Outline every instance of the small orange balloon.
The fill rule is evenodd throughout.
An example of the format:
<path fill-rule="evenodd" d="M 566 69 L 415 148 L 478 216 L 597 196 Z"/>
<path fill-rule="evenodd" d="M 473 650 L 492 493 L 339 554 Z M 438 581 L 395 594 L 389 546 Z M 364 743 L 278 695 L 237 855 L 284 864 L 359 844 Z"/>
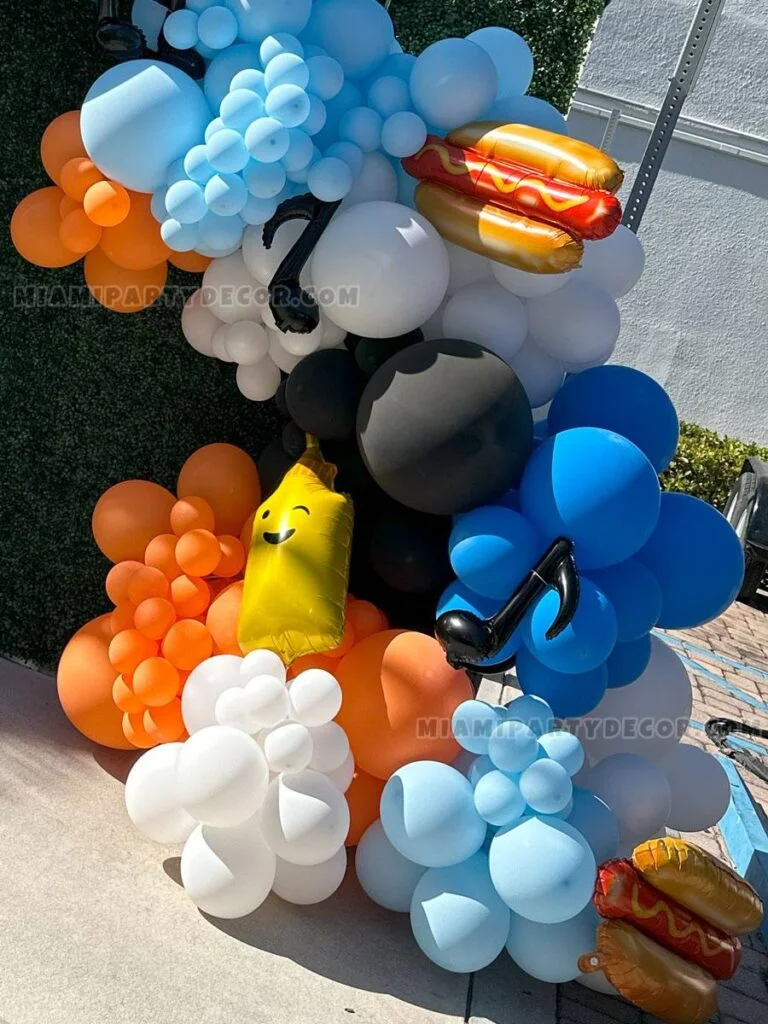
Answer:
<path fill-rule="evenodd" d="M 144 270 L 127 269 L 112 262 L 103 252 L 104 234 L 108 230 L 120 230 L 116 229 L 103 229 L 101 242 L 99 246 L 87 254 L 84 263 L 84 276 L 90 292 L 99 303 L 112 311 L 120 313 L 136 313 L 153 304 L 159 297 L 163 290 L 167 277 L 167 263 L 163 262 L 151 268 Z"/>
<path fill-rule="evenodd" d="M 213 638 L 206 625 L 194 619 L 181 619 L 172 626 L 166 635 L 162 645 L 162 654 L 174 667 L 185 670 L 190 670 L 212 655 L 213 649 Z"/>
<path fill-rule="evenodd" d="M 130 212 L 131 202 L 128 191 L 121 184 L 108 180 L 99 180 L 91 185 L 84 194 L 83 201 L 84 212 L 88 219 L 98 226 L 106 228 L 113 227 L 123 222 Z"/>
<path fill-rule="evenodd" d="M 178 741 L 185 737 L 186 733 L 181 710 L 181 702 L 178 698 L 174 699 L 162 707 L 151 707 L 144 712 L 143 723 L 145 733 L 159 743 L 168 743 Z"/>
<path fill-rule="evenodd" d="M 347 603 L 346 616 L 346 621 L 352 625 L 357 643 L 361 641 L 367 637 L 388 628 L 388 624 L 386 618 L 380 610 L 369 601 L 361 600 L 352 600 Z"/>
<path fill-rule="evenodd" d="M 136 629 L 127 629 L 115 634 L 109 646 L 109 659 L 116 673 L 134 673 L 138 665 L 144 660 L 157 654 L 158 647 L 156 643 L 145 636 Z"/>
<path fill-rule="evenodd" d="M 111 262 L 123 268 L 136 271 L 145 270 L 164 264 L 172 252 L 162 240 L 160 233 L 160 225 L 151 212 L 150 206 L 152 195 L 144 193 L 129 192 L 130 209 L 124 220 L 114 226 L 105 228 L 102 236 L 101 249 Z"/>
<path fill-rule="evenodd" d="M 82 211 L 82 205 L 65 194 L 59 205 L 59 212 L 62 220 L 70 213 L 77 210 Z"/>
<path fill-rule="evenodd" d="M 104 746 L 119 749 L 130 749 L 131 744 L 126 740 L 122 730 L 122 715 L 113 702 L 112 692 L 116 674 L 107 654 L 112 638 L 108 615 L 102 615 L 81 627 L 68 642 L 59 660 L 56 681 L 59 699 L 65 714 L 75 728 L 89 739 Z"/>
<path fill-rule="evenodd" d="M 114 635 L 125 630 L 133 629 L 135 625 L 135 616 L 136 606 L 128 600 L 119 603 L 115 608 L 110 617 L 110 626 Z"/>
<path fill-rule="evenodd" d="M 218 577 L 231 578 L 239 574 L 243 569 L 245 562 L 245 552 L 239 539 L 231 535 L 222 535 L 218 537 L 218 542 L 221 556 L 216 568 L 215 573 Z"/>
<path fill-rule="evenodd" d="M 133 675 L 133 690 L 136 695 L 147 707 L 159 707 L 168 703 L 177 696 L 181 683 L 177 668 L 164 657 L 150 657 L 140 663 Z"/>
<path fill-rule="evenodd" d="M 302 656 L 291 663 L 287 670 L 287 676 L 290 680 L 302 672 L 308 669 L 317 668 L 327 671 L 335 675 L 335 670 L 339 663 L 338 659 L 328 657 L 327 653 L 314 653 Z"/>
<path fill-rule="evenodd" d="M 153 538 L 147 546 L 144 555 L 144 561 L 147 566 L 159 569 L 170 582 L 181 575 L 181 570 L 176 561 L 175 556 L 176 535 L 171 533 L 163 533 Z"/>
<path fill-rule="evenodd" d="M 112 691 L 112 697 L 116 707 L 123 712 L 135 714 L 144 711 L 145 707 L 143 703 L 138 699 L 127 681 L 125 676 L 119 675 L 115 681 Z"/>
<path fill-rule="evenodd" d="M 65 194 L 57 187 L 48 187 L 32 192 L 17 205 L 12 216 L 10 228 L 13 245 L 23 258 L 34 265 L 49 268 L 59 268 L 72 264 L 81 258 L 81 254 L 75 253 L 63 244 L 58 233 L 61 222 L 60 206 Z"/>
<path fill-rule="evenodd" d="M 211 600 L 211 591 L 209 585 L 202 579 L 185 575 L 180 575 L 171 582 L 171 599 L 179 616 L 186 618 L 193 618 L 204 613 L 207 609 Z"/>
<path fill-rule="evenodd" d="M 169 262 L 174 266 L 183 271 L 194 273 L 203 273 L 208 267 L 212 261 L 212 258 L 203 255 L 194 251 L 182 252 L 178 252 L 172 251 L 168 258 Z"/>
<path fill-rule="evenodd" d="M 151 597 L 142 601 L 136 608 L 134 618 L 135 628 L 151 639 L 159 640 L 163 638 L 168 630 L 176 620 L 177 614 L 173 604 L 164 597 Z"/>
<path fill-rule="evenodd" d="M 247 519 L 240 533 L 240 540 L 246 554 L 249 550 L 251 545 L 253 530 L 253 526 L 255 518 L 255 512 L 253 512 Z"/>
<path fill-rule="evenodd" d="M 80 131 L 80 110 L 75 110 L 59 115 L 45 128 L 40 145 L 40 153 L 43 166 L 50 179 L 58 184 L 62 168 L 67 162 L 76 157 L 87 157 Z"/>
<path fill-rule="evenodd" d="M 78 202 L 82 203 L 89 188 L 99 182 L 103 181 L 103 175 L 92 161 L 86 157 L 75 157 L 65 163 L 61 169 L 59 180 L 60 186 L 68 196 Z"/>
<path fill-rule="evenodd" d="M 213 573 L 216 569 L 221 558 L 221 553 L 216 535 L 205 529 L 194 529 L 180 536 L 175 549 L 176 560 L 183 571 L 188 575 L 203 577 Z"/>
<path fill-rule="evenodd" d="M 245 522 L 261 503 L 261 488 L 256 464 L 248 454 L 238 447 L 222 442 L 202 447 L 192 454 L 183 465 L 177 482 L 177 493 L 180 498 L 196 495 L 203 497 L 213 509 L 217 528 L 224 534 L 238 536 Z"/>
<path fill-rule="evenodd" d="M 144 566 L 132 576 L 128 586 L 128 599 L 137 606 L 142 602 L 150 598 L 157 597 L 161 598 L 166 597 L 170 594 L 170 584 L 164 574 L 157 568 Z"/>
<path fill-rule="evenodd" d="M 144 713 L 140 712 L 136 714 L 124 714 L 122 721 L 122 730 L 125 737 L 131 746 L 141 749 L 148 749 L 156 745 L 158 740 L 148 734 L 144 726 Z"/>
<path fill-rule="evenodd" d="M 129 559 L 138 561 L 142 560 L 148 544 L 158 534 L 168 532 L 170 511 L 175 499 L 171 493 L 156 483 L 143 480 L 127 480 L 110 487 L 97 501 L 92 517 L 92 529 L 95 541 L 104 555 L 115 563 Z"/>
<path fill-rule="evenodd" d="M 61 242 L 71 251 L 82 255 L 93 249 L 99 243 L 101 235 L 101 228 L 91 222 L 80 208 L 69 213 L 63 218 L 59 227 L 59 234 Z"/>
<path fill-rule="evenodd" d="M 222 591 L 210 605 L 206 618 L 206 625 L 212 636 L 218 649 L 223 653 L 242 655 L 237 639 L 239 618 L 242 604 L 243 582 L 239 581 L 232 584 Z"/>
<path fill-rule="evenodd" d="M 191 496 L 177 500 L 171 512 L 171 528 L 178 537 L 194 529 L 202 529 L 213 533 L 215 528 L 215 520 L 213 510 L 205 499 L 195 496 Z"/>
<path fill-rule="evenodd" d="M 379 816 L 381 794 L 385 784 L 384 780 L 372 776 L 356 768 L 352 782 L 345 793 L 350 813 L 350 827 L 344 846 L 351 847 L 356 846 L 366 830 Z"/>
<path fill-rule="evenodd" d="M 356 635 L 351 622 L 347 619 L 344 625 L 344 629 L 341 643 L 336 647 L 324 652 L 329 657 L 335 659 L 340 659 L 350 652 L 356 641 Z"/>
<path fill-rule="evenodd" d="M 144 567 L 140 561 L 131 559 L 119 562 L 110 569 L 106 577 L 105 586 L 107 595 L 113 604 L 117 605 L 128 599 L 128 585 L 135 572 Z"/>

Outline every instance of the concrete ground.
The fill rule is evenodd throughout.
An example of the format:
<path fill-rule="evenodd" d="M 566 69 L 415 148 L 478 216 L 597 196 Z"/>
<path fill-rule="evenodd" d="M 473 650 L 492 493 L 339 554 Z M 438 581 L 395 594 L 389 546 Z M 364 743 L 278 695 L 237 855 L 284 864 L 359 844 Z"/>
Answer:
<path fill-rule="evenodd" d="M 441 971 L 422 956 L 413 942 L 407 916 L 387 913 L 364 897 L 351 870 L 337 895 L 317 907 L 297 908 L 271 897 L 259 911 L 242 921 L 223 922 L 203 917 L 185 896 L 178 883 L 178 850 L 164 849 L 142 838 L 131 825 L 123 808 L 122 785 L 135 755 L 96 749 L 74 731 L 60 712 L 52 679 L 16 664 L 0 663 L 0 1024 L 292 1024 L 325 1024 L 356 1019 L 369 1024 L 484 1024 L 649 1024 L 653 1020 L 628 1004 L 577 985 L 544 985 L 519 972 L 504 953 L 493 966 L 470 978 Z M 768 704 L 768 617 L 738 604 L 719 620 L 700 629 L 669 635 L 685 658 L 695 686 L 694 721 L 701 726 L 712 716 L 725 716 L 768 723 L 760 704 Z M 768 1019 L 768 955 L 757 938 L 749 940 L 739 974 L 720 988 L 719 1024 L 757 1024 Z M 696 837 L 696 841 L 723 855 L 724 847 L 716 829 Z M 757 799 L 768 808 L 768 787 L 744 775 Z M 708 746 L 706 735 L 694 724 L 688 739 Z"/>

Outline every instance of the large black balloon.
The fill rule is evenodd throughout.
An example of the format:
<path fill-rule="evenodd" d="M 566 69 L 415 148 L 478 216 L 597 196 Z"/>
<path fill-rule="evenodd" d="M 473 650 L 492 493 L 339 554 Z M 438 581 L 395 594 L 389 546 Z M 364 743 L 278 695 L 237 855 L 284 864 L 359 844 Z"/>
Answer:
<path fill-rule="evenodd" d="M 398 352 L 425 339 L 422 330 L 417 328 L 404 335 L 389 339 L 371 338 L 359 338 L 354 350 L 355 360 L 360 370 L 368 377 L 372 376 L 386 361 Z"/>
<path fill-rule="evenodd" d="M 290 374 L 286 388 L 285 399 L 290 416 L 302 430 L 317 437 L 320 441 L 331 440 L 343 440 L 354 436 L 356 411 L 363 384 L 362 378 L 350 353 L 341 349 L 317 350 L 300 361 Z"/>
<path fill-rule="evenodd" d="M 524 390 L 514 372 L 502 359 L 473 342 L 451 339 L 423 341 L 396 354 L 374 373 L 363 393 L 357 415 L 358 445 L 370 473 L 383 490 L 400 503 L 422 512 L 445 515 L 465 511 L 493 500 L 517 484 L 532 448 L 533 426 L 531 409 Z"/>
<path fill-rule="evenodd" d="M 453 577 L 448 554 L 448 544 L 452 523 L 451 517 L 424 515 L 400 507 L 380 516 L 374 523 L 370 543 L 370 554 L 372 567 L 385 583 L 394 590 L 412 594 L 422 594 L 442 590 Z"/>

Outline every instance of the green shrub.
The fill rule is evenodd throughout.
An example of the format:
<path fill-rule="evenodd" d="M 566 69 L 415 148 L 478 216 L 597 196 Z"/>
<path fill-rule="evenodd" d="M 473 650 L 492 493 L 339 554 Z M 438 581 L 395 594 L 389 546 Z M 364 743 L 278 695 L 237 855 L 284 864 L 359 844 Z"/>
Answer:
<path fill-rule="evenodd" d="M 720 510 L 724 508 L 731 487 L 746 457 L 755 456 L 768 461 L 768 448 L 720 435 L 714 431 L 694 424 L 682 423 L 679 446 L 675 458 L 661 477 L 662 486 L 666 490 L 684 492 L 706 500 Z"/>
<path fill-rule="evenodd" d="M 607 0 L 392 0 L 389 10 L 394 21 L 400 43 L 407 52 L 418 53 L 428 45 L 444 37 L 462 37 L 479 28 L 496 25 L 509 28 L 520 34 L 532 49 L 535 61 L 535 75 L 530 92 L 554 104 L 564 113 L 567 109 L 596 20 L 606 5 Z"/>

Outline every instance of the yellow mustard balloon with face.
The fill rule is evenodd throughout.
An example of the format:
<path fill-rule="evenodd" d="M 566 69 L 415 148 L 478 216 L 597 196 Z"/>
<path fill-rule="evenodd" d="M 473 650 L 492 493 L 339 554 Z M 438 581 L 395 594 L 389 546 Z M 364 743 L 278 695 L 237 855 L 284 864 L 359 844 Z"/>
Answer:
<path fill-rule="evenodd" d="M 353 528 L 353 505 L 350 498 L 333 490 L 336 466 L 324 460 L 316 440 L 308 436 L 306 451 L 284 477 L 278 488 L 257 510 L 247 561 L 238 639 L 243 652 L 264 648 L 274 651 L 288 664 L 303 655 L 331 650 L 342 642 Z"/>

